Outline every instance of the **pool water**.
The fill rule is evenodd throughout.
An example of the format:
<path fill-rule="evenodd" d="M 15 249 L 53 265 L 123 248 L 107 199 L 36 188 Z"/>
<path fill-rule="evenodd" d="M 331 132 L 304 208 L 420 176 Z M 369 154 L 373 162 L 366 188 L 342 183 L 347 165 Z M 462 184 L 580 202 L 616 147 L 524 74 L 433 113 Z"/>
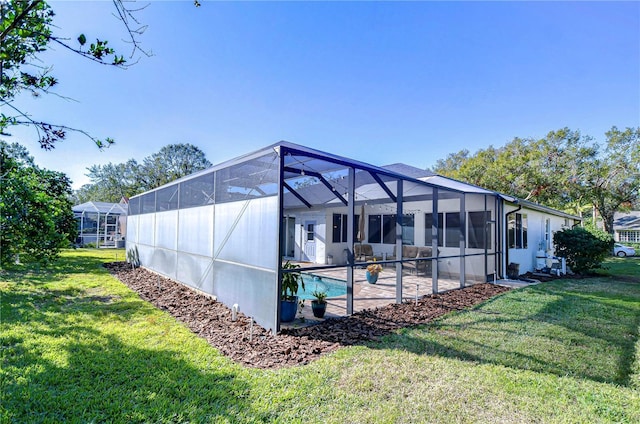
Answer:
<path fill-rule="evenodd" d="M 326 292 L 328 298 L 341 296 L 346 294 L 346 282 L 341 280 L 334 279 L 326 277 L 321 277 L 310 274 L 301 273 L 305 286 L 305 290 L 302 290 L 302 285 L 300 285 L 297 294 L 300 299 L 312 300 L 316 298 L 311 294 L 315 291 L 322 291 Z"/>

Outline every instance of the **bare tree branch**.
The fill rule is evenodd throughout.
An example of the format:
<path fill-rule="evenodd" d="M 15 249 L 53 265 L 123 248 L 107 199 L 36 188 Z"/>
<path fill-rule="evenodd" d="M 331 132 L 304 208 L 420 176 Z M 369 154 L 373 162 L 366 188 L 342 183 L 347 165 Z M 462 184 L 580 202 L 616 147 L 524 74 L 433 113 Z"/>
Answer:
<path fill-rule="evenodd" d="M 139 41 L 136 39 L 135 35 L 142 35 L 148 27 L 148 25 L 143 25 L 137 20 L 133 14 L 142 10 L 149 6 L 149 3 L 137 9 L 129 9 L 124 6 L 123 0 L 113 0 L 113 3 L 118 13 L 118 16 L 114 15 L 115 16 L 122 21 L 126 28 L 130 38 L 130 41 L 123 40 L 123 41 L 133 45 L 133 47 L 130 58 L 134 57 L 136 51 L 140 52 L 148 57 L 152 56 L 152 52 L 148 52 L 141 48 Z M 139 26 L 137 29 L 133 29 L 129 24 L 129 19 Z"/>
<path fill-rule="evenodd" d="M 28 115 L 8 102 L 3 103 L 18 113 L 18 114 L 26 120 L 14 120 L 14 125 L 22 125 L 31 126 L 35 128 L 38 134 L 39 142 L 44 150 L 51 150 L 55 147 L 54 143 L 63 140 L 66 136 L 66 131 L 71 131 L 82 134 L 94 142 L 99 149 L 102 150 L 116 143 L 111 138 L 107 138 L 103 141 L 95 137 L 86 131 L 76 128 L 59 124 L 53 124 L 41 121 L 37 121 L 33 119 Z M 41 131 L 45 133 L 43 137 Z"/>

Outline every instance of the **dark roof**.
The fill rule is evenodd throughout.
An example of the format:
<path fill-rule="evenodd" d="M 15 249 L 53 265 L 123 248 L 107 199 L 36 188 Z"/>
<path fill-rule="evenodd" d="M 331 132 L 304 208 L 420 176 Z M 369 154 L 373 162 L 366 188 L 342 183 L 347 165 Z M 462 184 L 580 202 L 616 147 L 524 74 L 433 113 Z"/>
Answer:
<path fill-rule="evenodd" d="M 614 213 L 614 219 L 613 226 L 614 230 L 640 230 L 640 211 L 630 211 L 625 213 L 619 212 Z"/>

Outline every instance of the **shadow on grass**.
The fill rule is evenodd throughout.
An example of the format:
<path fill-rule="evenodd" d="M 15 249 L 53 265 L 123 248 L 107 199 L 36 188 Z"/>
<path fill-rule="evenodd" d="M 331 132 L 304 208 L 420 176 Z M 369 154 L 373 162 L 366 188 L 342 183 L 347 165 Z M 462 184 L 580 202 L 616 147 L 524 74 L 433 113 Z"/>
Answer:
<path fill-rule="evenodd" d="M 2 415 L 10 422 L 198 422 L 239 421 L 253 414 L 247 400 L 250 386 L 230 371 L 232 367 L 216 367 L 215 362 L 205 369 L 195 366 L 174 351 L 144 349 L 123 343 L 114 336 L 93 336 L 93 342 L 82 342 L 82 337 L 67 344 L 57 360 L 46 359 L 38 352 L 21 347 L 24 341 L 14 338 L 12 346 L 5 347 L 4 370 L 9 375 L 2 380 Z"/>
<path fill-rule="evenodd" d="M 76 287 L 56 289 L 54 284 L 41 288 L 39 282 L 55 283 L 60 276 L 76 273 L 107 273 L 101 267 L 102 259 L 83 256 L 64 258 L 60 265 L 25 282 L 11 286 L 2 293 L 0 348 L 2 359 L 0 398 L 0 422 L 189 422 L 248 421 L 256 416 L 248 401 L 250 385 L 241 378 L 240 368 L 212 350 L 207 358 L 196 365 L 186 358 L 189 352 L 174 350 L 160 346 L 156 349 L 147 343 L 142 347 L 111 333 L 113 328 L 110 324 L 142 319 L 157 313 L 153 307 L 135 297 L 130 299 L 102 293 L 98 297 Z M 11 278 L 20 279 L 20 272 Z M 104 324 L 109 330 L 101 331 Z"/>
<path fill-rule="evenodd" d="M 9 326 L 13 324 L 30 322 L 36 324 L 44 324 L 49 326 L 66 328 L 65 322 L 77 322 L 79 314 L 88 319 L 101 318 L 114 318 L 120 321 L 127 321 L 135 314 L 151 314 L 152 308 L 138 299 L 124 300 L 117 296 L 91 296 L 84 290 L 76 288 L 54 289 L 49 288 L 45 290 L 29 291 L 15 291 L 9 290 L 3 291 L 0 301 L 0 314 L 3 326 Z M 58 315 L 52 315 L 52 313 L 66 313 L 64 320 Z"/>
<path fill-rule="evenodd" d="M 635 348 L 638 340 L 640 328 L 640 290 L 635 291 L 636 296 L 619 294 L 622 290 L 612 293 L 602 290 L 590 291 L 586 293 L 565 291 L 560 284 L 552 284 L 547 291 L 540 287 L 534 287 L 532 291 L 540 293 L 551 293 L 559 298 L 549 303 L 535 315 L 531 319 L 549 324 L 561 326 L 578 335 L 570 340 L 558 339 L 556 343 L 569 343 L 582 344 L 588 348 L 592 340 L 598 341 L 599 346 L 610 351 L 619 352 L 615 374 L 597 374 L 597 367 L 589 368 L 584 377 L 604 382 L 609 382 L 629 386 L 635 355 Z M 619 283 L 624 288 L 627 283 Z"/>
<path fill-rule="evenodd" d="M 50 283 L 65 275 L 82 274 L 103 274 L 108 272 L 101 266 L 106 262 L 104 258 L 82 255 L 84 256 L 67 256 L 61 257 L 53 263 L 46 266 L 39 266 L 32 264 L 19 265 L 0 271 L 0 281 L 16 283 L 27 281 L 36 284 Z"/>
<path fill-rule="evenodd" d="M 484 303 L 481 307 L 463 313 L 459 318 L 446 319 L 415 329 L 405 329 L 369 346 L 373 348 L 406 350 L 418 354 L 434 355 L 481 363 L 487 363 L 565 376 L 570 375 L 595 381 L 629 386 L 631 379 L 640 322 L 640 291 L 636 290 L 635 295 L 623 296 L 600 291 L 583 293 L 563 290 L 562 283 L 550 283 L 531 287 Z M 547 302 L 534 304 L 545 297 Z"/>
<path fill-rule="evenodd" d="M 128 319 L 132 313 L 139 311 L 141 304 L 135 301 L 121 301 L 115 306 L 113 302 L 120 300 L 119 296 L 98 296 L 86 289 L 71 283 L 58 288 L 58 284 L 66 277 L 80 274 L 85 275 L 90 279 L 94 276 L 106 276 L 110 274 L 103 266 L 105 260 L 103 252 L 79 251 L 70 251 L 65 253 L 54 263 L 44 268 L 38 268 L 32 264 L 17 266 L 9 270 L 0 271 L 0 282 L 9 284 L 2 289 L 0 312 L 3 324 L 31 321 L 36 322 L 43 322 L 47 320 L 47 312 L 60 312 L 64 310 L 78 310 L 89 313 L 106 314 L 113 313 L 119 315 L 123 319 Z"/>

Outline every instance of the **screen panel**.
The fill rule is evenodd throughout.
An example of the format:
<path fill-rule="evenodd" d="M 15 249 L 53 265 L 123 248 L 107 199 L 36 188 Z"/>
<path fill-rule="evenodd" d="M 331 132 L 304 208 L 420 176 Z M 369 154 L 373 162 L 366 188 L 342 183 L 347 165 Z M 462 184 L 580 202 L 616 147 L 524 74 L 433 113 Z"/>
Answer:
<path fill-rule="evenodd" d="M 216 205 L 215 224 L 215 235 L 214 254 L 216 258 L 239 263 L 276 270 L 277 265 L 278 215 L 278 204 L 277 197 L 267 197 L 248 201 L 227 203 L 220 205 Z"/>
<path fill-rule="evenodd" d="M 167 277 L 172 279 L 176 279 L 176 266 L 177 252 L 174 250 L 169 250 L 155 247 L 152 253 L 149 261 L 144 265 Z"/>
<path fill-rule="evenodd" d="M 278 295 L 277 290 L 277 273 L 274 271 L 262 270 L 229 263 L 216 262 L 213 272 L 214 292 L 218 299 L 229 306 L 237 303 L 241 312 L 252 317 L 259 324 L 267 329 L 275 330 L 276 324 Z"/>
<path fill-rule="evenodd" d="M 153 246 L 155 243 L 155 214 L 146 214 L 142 215 L 139 215 L 138 238 L 138 243 L 150 246 Z"/>
<path fill-rule="evenodd" d="M 211 258 L 191 254 L 182 252 L 178 252 L 176 272 L 176 279 L 192 287 L 209 294 L 214 294 L 213 287 L 212 274 L 213 262 Z"/>
<path fill-rule="evenodd" d="M 179 204 L 181 209 L 212 204 L 214 203 L 214 173 L 213 171 L 204 175 L 184 181 L 180 183 L 180 195 Z"/>
<path fill-rule="evenodd" d="M 209 257 L 213 257 L 213 229 L 214 205 L 179 210 L 179 222 L 178 249 L 182 252 L 191 253 Z"/>
<path fill-rule="evenodd" d="M 177 246 L 178 218 L 178 211 L 168 211 L 155 214 L 155 231 L 156 235 L 155 242 L 156 247 L 174 250 L 176 250 Z"/>
<path fill-rule="evenodd" d="M 179 184 L 176 184 L 163 188 L 157 190 L 156 199 L 156 211 L 163 211 L 174 210 L 178 208 L 178 194 Z"/>

